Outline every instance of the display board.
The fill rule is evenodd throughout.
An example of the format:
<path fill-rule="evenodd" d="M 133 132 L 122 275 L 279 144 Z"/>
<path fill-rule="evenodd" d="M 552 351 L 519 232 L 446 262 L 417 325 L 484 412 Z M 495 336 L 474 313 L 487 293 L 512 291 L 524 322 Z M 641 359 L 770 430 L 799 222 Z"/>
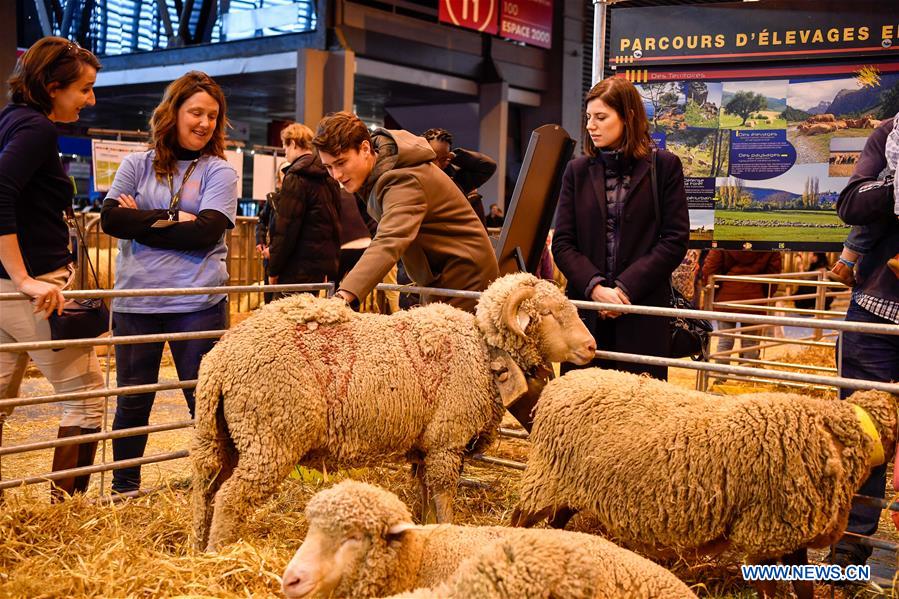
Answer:
<path fill-rule="evenodd" d="M 232 150 L 225 150 L 225 159 L 235 170 L 237 174 L 237 197 L 241 199 L 243 192 L 243 179 L 244 155 L 242 151 Z"/>
<path fill-rule="evenodd" d="M 123 159 L 129 154 L 146 151 L 148 147 L 145 142 L 128 142 L 91 139 L 92 153 L 93 187 L 95 191 L 105 192 L 110 189 L 116 173 Z"/>
<path fill-rule="evenodd" d="M 770 0 L 762 5 L 739 2 L 681 7 L 676 12 L 664 7 L 614 7 L 611 13 L 610 68 L 635 83 L 644 102 L 655 143 L 681 157 L 690 212 L 692 246 L 737 249 L 782 249 L 826 251 L 839 249 L 849 230 L 836 215 L 835 205 L 867 140 L 879 123 L 899 113 L 899 33 L 894 0 L 858 0 L 848 5 L 836 0 L 821 0 L 812 7 L 803 0 Z"/>
<path fill-rule="evenodd" d="M 845 239 L 848 229 L 835 213 L 836 200 L 846 184 L 866 140 L 882 120 L 899 113 L 899 63 L 823 67 L 693 71 L 686 80 L 681 72 L 652 72 L 651 82 L 637 83 L 657 144 L 681 157 L 690 212 L 692 245 L 763 249 L 836 249 Z"/>
<path fill-rule="evenodd" d="M 521 268 L 518 252 L 527 272 L 536 273 L 556 208 L 563 173 L 576 144 L 562 127 L 551 123 L 537 128 L 532 132 L 522 165 L 507 211 L 496 249 L 500 275 L 518 272 Z"/>
<path fill-rule="evenodd" d="M 260 200 L 265 200 L 269 192 L 275 191 L 277 184 L 277 170 L 278 166 L 284 159 L 283 157 L 257 152 L 253 154 L 253 199 Z"/>
<path fill-rule="evenodd" d="M 869 56 L 876 60 L 899 55 L 899 19 L 895 0 L 772 0 L 761 2 L 737 2 L 671 7 L 616 7 L 612 10 L 610 55 L 612 64 L 640 63 L 645 66 L 726 63 L 779 60 L 807 61 L 845 56 Z"/>

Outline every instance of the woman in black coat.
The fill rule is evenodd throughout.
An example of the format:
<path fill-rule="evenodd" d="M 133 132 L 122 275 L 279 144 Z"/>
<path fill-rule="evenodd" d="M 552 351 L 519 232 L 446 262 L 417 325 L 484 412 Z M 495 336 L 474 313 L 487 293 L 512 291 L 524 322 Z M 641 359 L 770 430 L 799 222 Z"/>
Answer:
<path fill-rule="evenodd" d="M 650 174 L 653 151 L 645 109 L 636 88 L 624 78 L 609 78 L 595 85 L 586 96 L 586 156 L 571 160 L 564 173 L 552 246 L 555 262 L 568 280 L 569 298 L 617 304 L 633 304 L 668 307 L 670 297 L 670 276 L 686 254 L 689 236 L 689 218 L 684 187 L 682 166 L 678 157 L 662 149 L 655 152 L 659 206 L 655 206 Z M 610 311 L 583 311 L 582 316 L 601 350 L 656 356 L 669 356 L 670 333 L 668 318 L 624 314 Z M 667 367 L 643 365 L 618 361 L 596 360 L 590 365 L 638 373 L 647 373 L 656 378 L 667 380 Z"/>
<path fill-rule="evenodd" d="M 330 177 L 312 147 L 313 131 L 304 125 L 295 122 L 283 130 L 281 136 L 289 165 L 283 168 L 284 178 L 275 209 L 276 216 L 270 233 L 271 241 L 269 249 L 269 283 L 274 284 L 310 284 L 337 280 L 339 268 L 341 226 L 340 221 L 340 190 L 336 181 Z M 276 300 L 282 294 L 275 294 Z"/>

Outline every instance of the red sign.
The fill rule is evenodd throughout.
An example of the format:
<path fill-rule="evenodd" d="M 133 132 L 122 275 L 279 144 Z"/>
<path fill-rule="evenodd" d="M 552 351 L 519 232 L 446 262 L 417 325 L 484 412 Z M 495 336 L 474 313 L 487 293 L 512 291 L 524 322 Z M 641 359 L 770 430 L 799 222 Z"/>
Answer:
<path fill-rule="evenodd" d="M 439 21 L 491 34 L 496 34 L 498 30 L 497 3 L 501 0 L 440 0 L 439 7 Z"/>
<path fill-rule="evenodd" d="M 501 7 L 500 28 L 499 35 L 506 38 L 545 48 L 551 48 L 551 37 L 553 13 L 553 7 L 552 0 L 501 0 Z"/>

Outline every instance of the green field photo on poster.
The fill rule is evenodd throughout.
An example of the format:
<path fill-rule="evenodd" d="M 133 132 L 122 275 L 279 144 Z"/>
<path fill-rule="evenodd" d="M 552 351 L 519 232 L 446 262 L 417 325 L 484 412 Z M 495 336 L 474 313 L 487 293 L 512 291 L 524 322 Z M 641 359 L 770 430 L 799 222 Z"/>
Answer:
<path fill-rule="evenodd" d="M 842 222 L 833 210 L 798 211 L 788 210 L 769 212 L 748 212 L 740 210 L 715 210 L 714 239 L 720 241 L 782 241 L 786 239 L 797 242 L 822 242 L 843 243 L 850 228 Z"/>

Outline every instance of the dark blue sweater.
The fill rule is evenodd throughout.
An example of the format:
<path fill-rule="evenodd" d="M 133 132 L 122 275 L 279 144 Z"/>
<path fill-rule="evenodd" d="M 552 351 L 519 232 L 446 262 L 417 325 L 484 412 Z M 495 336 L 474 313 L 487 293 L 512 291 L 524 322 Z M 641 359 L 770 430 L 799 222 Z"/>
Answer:
<path fill-rule="evenodd" d="M 72 183 L 66 174 L 58 154 L 57 133 L 55 125 L 42 113 L 28 106 L 11 104 L 0 111 L 0 235 L 16 234 L 29 274 L 35 276 L 54 271 L 73 260 L 68 248 L 68 229 L 63 218 L 63 212 L 71 204 L 74 191 Z M 9 279 L 9 275 L 0 264 L 0 277 Z"/>
<path fill-rule="evenodd" d="M 887 137 L 893 126 L 893 118 L 884 121 L 868 138 L 849 183 L 840 196 L 837 205 L 839 217 L 848 224 L 863 225 L 878 222 L 889 222 L 888 229 L 859 264 L 858 271 L 859 284 L 854 290 L 871 296 L 899 302 L 899 280 L 887 266 L 887 261 L 899 252 L 899 222 L 894 213 L 893 185 L 874 188 L 869 184 L 874 183 L 887 165 L 884 151 Z"/>

